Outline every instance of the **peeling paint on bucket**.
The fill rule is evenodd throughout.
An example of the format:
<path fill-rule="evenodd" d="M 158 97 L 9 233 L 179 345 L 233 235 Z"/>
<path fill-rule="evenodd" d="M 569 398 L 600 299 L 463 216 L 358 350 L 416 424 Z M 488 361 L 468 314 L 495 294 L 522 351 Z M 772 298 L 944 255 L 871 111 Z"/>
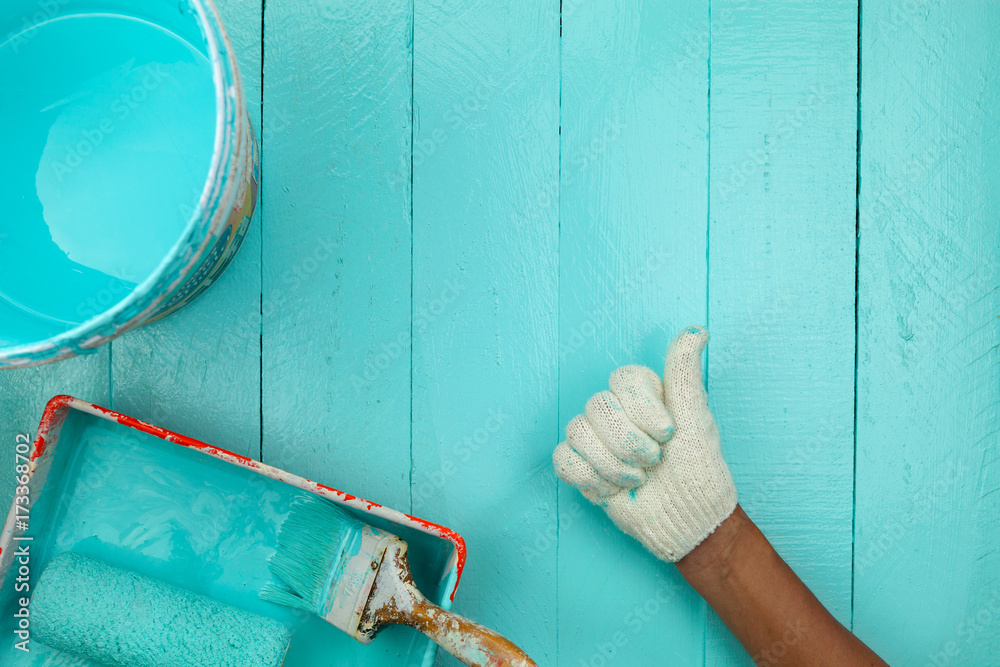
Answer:
<path fill-rule="evenodd" d="M 213 0 L 12 0 L 0 6 L 0 120 L 9 148 L 0 164 L 0 368 L 38 365 L 91 351 L 125 331 L 172 313 L 200 296 L 228 266 L 248 231 L 257 199 L 259 176 L 258 154 L 235 57 Z"/>

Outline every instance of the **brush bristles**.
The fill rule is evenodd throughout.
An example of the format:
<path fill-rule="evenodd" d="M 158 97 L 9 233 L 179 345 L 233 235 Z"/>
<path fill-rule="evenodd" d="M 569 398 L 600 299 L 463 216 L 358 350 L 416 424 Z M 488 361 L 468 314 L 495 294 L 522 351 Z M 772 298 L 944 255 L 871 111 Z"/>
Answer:
<path fill-rule="evenodd" d="M 314 613 L 320 613 L 331 583 L 331 572 L 341 559 L 344 541 L 361 529 L 362 524 L 332 503 L 317 496 L 310 496 L 294 503 L 279 532 L 276 551 L 270 560 L 270 571 L 283 585 L 267 584 L 258 597 L 264 600 Z"/>
<path fill-rule="evenodd" d="M 303 610 L 312 613 L 318 612 L 310 603 L 297 595 L 294 591 L 289 588 L 271 583 L 267 583 L 259 594 L 260 599 L 280 605 Z"/>

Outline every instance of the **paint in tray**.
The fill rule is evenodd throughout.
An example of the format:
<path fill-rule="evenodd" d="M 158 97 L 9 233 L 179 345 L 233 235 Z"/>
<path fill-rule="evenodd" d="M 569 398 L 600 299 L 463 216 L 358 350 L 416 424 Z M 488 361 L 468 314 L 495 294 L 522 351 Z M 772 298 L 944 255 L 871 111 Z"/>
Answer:
<path fill-rule="evenodd" d="M 35 582 L 52 556 L 71 551 L 204 595 L 223 603 L 278 620 L 291 629 L 294 636 L 285 665 L 327 667 L 354 665 L 422 665 L 433 659 L 433 647 L 418 633 L 402 626 L 389 627 L 370 647 L 361 645 L 316 616 L 259 600 L 258 593 L 272 579 L 268 561 L 276 548 L 278 532 L 294 501 L 310 492 L 288 482 L 109 420 L 72 410 L 58 431 L 58 446 L 51 449 L 33 480 L 31 515 L 31 579 Z M 388 528 L 410 541 L 416 582 L 437 601 L 447 601 L 455 585 L 453 543 L 362 513 L 360 520 Z M 45 666 L 57 652 L 34 642 L 28 655 L 13 648 L 13 639 L 0 648 L 0 664 Z M 0 599 L 0 633 L 12 638 L 19 595 L 13 590 L 17 567 L 8 572 Z"/>

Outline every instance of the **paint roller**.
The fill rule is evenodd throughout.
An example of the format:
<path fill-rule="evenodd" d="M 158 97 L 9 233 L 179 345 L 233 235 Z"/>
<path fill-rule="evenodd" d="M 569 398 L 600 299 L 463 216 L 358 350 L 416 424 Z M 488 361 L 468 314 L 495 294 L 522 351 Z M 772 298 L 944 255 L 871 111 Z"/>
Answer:
<path fill-rule="evenodd" d="M 31 600 L 32 629 L 34 637 L 43 644 L 108 667 L 281 667 L 290 642 L 290 631 L 279 622 L 75 553 L 63 553 L 52 559 L 41 575 Z"/>

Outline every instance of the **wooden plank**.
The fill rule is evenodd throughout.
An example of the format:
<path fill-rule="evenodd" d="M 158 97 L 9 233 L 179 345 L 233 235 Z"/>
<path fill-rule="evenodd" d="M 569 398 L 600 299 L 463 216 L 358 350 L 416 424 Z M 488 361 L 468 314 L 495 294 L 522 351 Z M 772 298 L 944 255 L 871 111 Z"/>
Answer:
<path fill-rule="evenodd" d="M 345 3 L 328 0 L 298 0 L 266 4 L 265 83 L 264 106 L 265 124 L 275 123 L 264 158 L 262 415 L 264 461 L 398 509 L 409 509 L 410 433 L 410 272 L 411 10 L 408 2 L 379 0 Z"/>
<path fill-rule="evenodd" d="M 892 664 L 963 665 L 994 664 L 1000 654 L 1000 433 L 1000 287 L 1000 147 L 997 130 L 1000 125 L 1000 6 L 986 0 L 955 3 L 870 1 L 863 3 L 862 57 L 857 509 L 855 568 L 855 629 Z"/>
<path fill-rule="evenodd" d="M 91 355 L 71 359 L 41 367 L 0 371 L 0 455 L 3 461 L 1 469 L 13 479 L 15 464 L 15 448 L 21 434 L 27 434 L 29 442 L 33 439 L 45 406 L 49 399 L 58 394 L 69 394 L 91 402 L 103 405 L 109 405 L 109 351 L 107 345 Z M 8 509 L 14 496 L 15 484 L 9 483 L 0 486 L 0 508 Z"/>
<path fill-rule="evenodd" d="M 810 3 L 788 0 L 766 3 L 725 0 L 714 2 L 711 53 L 711 207 L 709 243 L 709 395 L 742 504 L 780 553 L 839 620 L 850 624 L 853 468 L 857 22 L 857 3 L 851 0 Z M 752 664 L 750 659 L 714 615 L 710 614 L 705 663 L 715 665 Z"/>
<path fill-rule="evenodd" d="M 413 235 L 413 511 L 456 528 L 469 542 L 469 560 L 455 604 L 459 611 L 508 635 L 542 664 L 556 663 L 556 548 L 530 559 L 522 554 L 522 546 L 555 533 L 556 482 L 549 461 L 558 431 L 556 404 L 559 57 L 559 3 L 516 0 L 506 3 L 470 2 L 462 5 L 416 0 L 414 20 L 414 101 L 415 105 Z"/>
<path fill-rule="evenodd" d="M 665 351 L 674 334 L 686 325 L 706 322 L 706 268 L 709 2 L 601 1 L 563 4 L 562 172 L 561 176 L 559 440 L 568 421 L 582 411 L 590 395 L 607 388 L 610 374 L 617 366 L 642 362 L 662 374 Z M 702 664 L 704 605 L 673 568 L 656 560 L 638 542 L 618 531 L 600 508 L 590 505 L 576 490 L 562 485 L 559 496 L 559 664 L 575 667 L 603 665 Z M 547 543 L 528 546 L 540 551 Z"/>
<path fill-rule="evenodd" d="M 163 320 L 125 335 L 111 345 L 113 405 L 119 411 L 253 458 L 259 457 L 260 349 L 260 217 L 258 213 L 236 259 L 212 288 L 191 306 Z M 218 5 L 240 62 L 249 110 L 255 129 L 260 137 L 261 0 L 224 0 Z"/>

